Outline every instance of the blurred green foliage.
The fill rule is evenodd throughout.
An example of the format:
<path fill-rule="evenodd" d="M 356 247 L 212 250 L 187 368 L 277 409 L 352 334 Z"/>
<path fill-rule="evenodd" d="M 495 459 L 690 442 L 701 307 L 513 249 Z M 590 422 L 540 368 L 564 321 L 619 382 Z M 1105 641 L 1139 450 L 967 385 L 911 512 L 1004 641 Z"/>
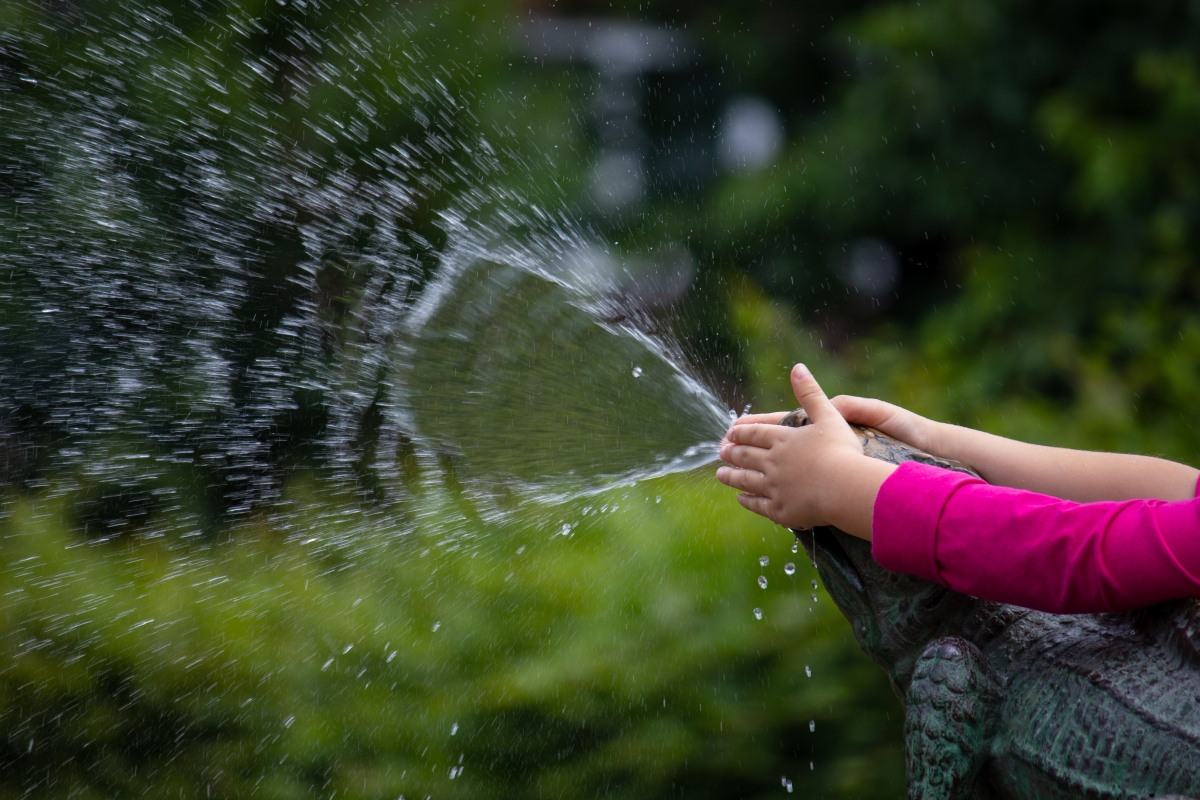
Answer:
<path fill-rule="evenodd" d="M 783 793 L 781 774 L 805 797 L 887 797 L 902 791 L 899 705 L 822 593 L 810 604 L 812 572 L 784 533 L 741 512 L 705 474 L 677 476 L 559 507 L 483 521 L 465 500 L 427 483 L 410 487 L 411 532 L 362 537 L 359 521 L 384 512 L 360 495 L 332 493 L 305 445 L 326 423 L 314 398 L 274 427 L 283 515 L 261 511 L 208 537 L 111 536 L 87 525 L 153 513 L 140 498 L 177 488 L 216 521 L 231 500 L 175 471 L 127 496 L 61 494 L 49 457 L 62 435 L 36 413 L 42 390 L 62 374 L 37 359 L 69 348 L 71 328 L 42 323 L 30 298 L 45 289 L 13 266 L 30 224 L 54 235 L 68 269 L 73 235 L 92 230 L 95 209 L 84 201 L 110 173 L 79 169 L 86 125 L 48 140 L 49 123 L 86 109 L 129 121 L 143 138 L 209 148 L 230 174 L 248 176 L 300 149 L 313 153 L 312 179 L 329 178 L 347 158 L 402 140 L 430 158 L 402 228 L 415 263 L 432 270 L 444 241 L 435 220 L 477 176 L 466 144 L 483 135 L 502 153 L 487 176 L 532 204 L 567 204 L 630 253 L 668 241 L 687 242 L 699 272 L 675 325 L 700 369 L 761 409 L 789 406 L 786 367 L 804 358 L 831 389 L 879 395 L 940 418 L 1046 443 L 1133 450 L 1195 460 L 1200 442 L 1190 413 L 1200 390 L 1198 131 L 1200 127 L 1200 12 L 1194 3 L 867 2 L 574 2 L 525 7 L 479 2 L 206 2 L 178 3 L 175 37 L 151 48 L 131 3 L 0 4 L 0 216 L 5 261 L 5 434 L 23 448 L 5 452 L 0 544 L 0 795 L 240 797 L 750 797 Z M 513 27 L 533 12 L 666 23 L 693 36 L 706 91 L 695 113 L 714 123 L 724 100 L 743 92 L 768 97 L 784 114 L 787 141 L 779 160 L 759 174 L 719 174 L 694 189 L 658 192 L 616 216 L 597 213 L 585 199 L 594 137 L 589 108 L 596 77 L 585 68 L 530 60 Z M 258 314 L 282 316 L 297 303 L 294 229 L 257 229 L 245 241 L 252 282 L 221 346 L 244 365 L 280 348 Z M 171 184 L 172 164 L 117 165 L 141 202 L 112 212 L 146 237 L 111 233 L 114 248 L 152 261 L 182 257 L 175 210 L 206 201 L 196 184 Z M 355 96 L 333 80 L 295 95 L 250 68 L 265 52 L 285 63 L 316 46 L 298 30 L 320 31 L 343 83 L 393 91 L 360 130 Z M 903 268 L 891 305 L 864 306 L 838 276 L 838 252 L 867 235 L 891 243 Z M 327 259 L 318 302 L 334 349 L 354 340 L 348 321 L 364 289 L 353 241 Z M 85 6 L 98 18 L 127 19 L 127 36 L 102 40 L 78 22 Z M 365 32 L 386 45 L 364 74 L 353 44 Z M 248 206 L 243 183 L 220 199 L 218 212 L 236 220 Z M 434 78 L 458 101 L 450 111 L 425 91 Z M 180 415 L 200 388 L 178 386 Z M 121 301 L 136 325 L 139 296 Z M 223 417 L 194 415 L 219 433 Z M 651 99 L 668 90 L 647 77 Z M 180 68 L 193 79 L 160 80 Z"/>
<path fill-rule="evenodd" d="M 230 542 L 201 544 L 143 537 L 81 543 L 64 502 L 10 493 L 0 531 L 3 659 L 4 796 L 329 797 L 756 796 L 782 791 L 781 774 L 804 796 L 892 796 L 901 791 L 900 708 L 875 666 L 853 650 L 848 630 L 826 595 L 808 588 L 816 572 L 790 549 L 791 534 L 747 515 L 712 487 L 706 471 L 623 489 L 505 522 L 480 522 L 468 503 L 431 488 L 417 498 L 426 519 L 403 537 L 381 522 L 378 535 L 340 539 L 332 516 L 353 527 L 356 496 L 332 497 L 311 475 L 296 474 L 281 503 L 295 513 L 245 525 Z M 784 564 L 800 559 L 795 575 L 785 575 Z"/>
<path fill-rule="evenodd" d="M 794 45 L 809 43 L 831 64 L 816 105 L 793 114 L 787 154 L 766 174 L 727 181 L 712 194 L 710 223 L 695 228 L 720 270 L 742 269 L 797 310 L 804 327 L 835 350 L 847 377 L 840 387 L 884 396 L 938 417 L 1033 440 L 1091 448 L 1124 449 L 1195 460 L 1200 444 L 1191 417 L 1200 382 L 1196 151 L 1200 8 L 1190 3 L 1101 4 L 924 0 L 919 3 L 875 3 L 817 18 L 817 4 L 793 7 Z M 880 312 L 865 311 L 837 279 L 831 256 L 861 235 L 882 238 L 899 250 L 903 271 L 894 305 Z M 746 39 L 783 11 L 748 5 L 735 15 Z M 746 69 L 746 84 L 772 94 L 783 91 L 764 66 Z M 772 370 L 806 354 L 792 349 Z"/>

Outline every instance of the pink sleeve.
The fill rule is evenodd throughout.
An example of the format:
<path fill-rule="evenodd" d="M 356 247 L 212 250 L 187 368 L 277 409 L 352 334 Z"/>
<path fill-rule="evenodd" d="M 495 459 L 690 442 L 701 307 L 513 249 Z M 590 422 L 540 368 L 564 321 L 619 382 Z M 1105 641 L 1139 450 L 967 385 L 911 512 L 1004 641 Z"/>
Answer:
<path fill-rule="evenodd" d="M 873 555 L 884 568 L 916 575 L 973 596 L 1058 613 L 1089 613 L 1126 610 L 1177 598 L 1200 595 L 1200 499 L 1175 502 L 1152 500 L 1076 503 L 1032 492 L 993 486 L 970 476 L 908 461 L 895 471 L 880 488 L 873 512 Z"/>

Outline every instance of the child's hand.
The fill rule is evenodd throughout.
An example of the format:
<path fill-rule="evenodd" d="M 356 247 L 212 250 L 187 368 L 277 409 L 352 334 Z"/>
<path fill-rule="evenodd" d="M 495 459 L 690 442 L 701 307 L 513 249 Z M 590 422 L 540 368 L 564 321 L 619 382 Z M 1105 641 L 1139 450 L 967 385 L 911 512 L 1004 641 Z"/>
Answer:
<path fill-rule="evenodd" d="M 864 456 L 860 441 L 805 367 L 801 364 L 792 369 L 791 379 L 795 395 L 813 423 L 800 429 L 778 426 L 782 413 L 740 418 L 729 430 L 721 446 L 720 457 L 733 466 L 723 466 L 716 472 L 719 481 L 745 492 L 738 497 L 743 506 L 782 525 L 793 528 L 809 528 L 820 525 L 834 525 L 850 533 L 869 539 L 874 496 L 895 466 Z"/>
<path fill-rule="evenodd" d="M 939 424 L 901 407 L 879 400 L 846 395 L 839 395 L 830 401 L 847 422 L 867 427 L 872 427 L 897 440 L 930 454 L 948 457 L 938 451 L 940 447 Z"/>

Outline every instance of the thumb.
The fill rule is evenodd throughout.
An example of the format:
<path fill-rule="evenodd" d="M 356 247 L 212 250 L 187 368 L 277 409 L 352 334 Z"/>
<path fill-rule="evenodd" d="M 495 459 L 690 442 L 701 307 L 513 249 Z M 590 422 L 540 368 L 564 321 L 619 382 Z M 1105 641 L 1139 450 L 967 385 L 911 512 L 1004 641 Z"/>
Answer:
<path fill-rule="evenodd" d="M 844 422 L 841 415 L 825 394 L 807 367 L 803 364 L 796 364 L 791 371 L 791 382 L 795 396 L 813 423 L 817 424 L 829 421 Z"/>

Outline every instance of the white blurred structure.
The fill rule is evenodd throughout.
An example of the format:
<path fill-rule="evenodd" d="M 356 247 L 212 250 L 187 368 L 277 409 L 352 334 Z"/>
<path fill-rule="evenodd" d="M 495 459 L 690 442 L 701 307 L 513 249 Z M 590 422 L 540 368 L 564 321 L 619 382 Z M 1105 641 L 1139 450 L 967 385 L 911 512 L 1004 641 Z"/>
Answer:
<path fill-rule="evenodd" d="M 611 20 L 540 17 L 529 21 L 520 28 L 528 51 L 534 58 L 557 63 L 586 63 L 597 71 L 599 79 L 593 110 L 600 141 L 600 150 L 592 175 L 592 197 L 602 210 L 615 211 L 640 201 L 645 194 L 647 179 L 644 162 L 649 148 L 649 140 L 642 124 L 643 91 L 640 78 L 646 72 L 676 72 L 689 66 L 694 59 L 690 38 L 685 32 L 630 22 Z"/>
<path fill-rule="evenodd" d="M 900 278 L 900 262 L 896 251 L 884 240 L 872 237 L 862 237 L 835 252 L 834 268 L 842 282 L 856 293 L 869 301 L 868 309 L 885 308 L 892 300 Z"/>
<path fill-rule="evenodd" d="M 614 148 L 603 148 L 592 170 L 592 190 L 593 198 L 602 209 L 613 210 L 635 203 L 645 195 L 646 178 L 642 160 L 636 152 Z"/>
<path fill-rule="evenodd" d="M 741 172 L 756 172 L 769 166 L 775 161 L 782 147 L 784 138 L 784 126 L 778 110 L 769 102 L 759 97 L 742 95 L 731 99 L 727 105 L 721 120 L 718 135 L 718 152 L 721 166 L 726 170 Z"/>

